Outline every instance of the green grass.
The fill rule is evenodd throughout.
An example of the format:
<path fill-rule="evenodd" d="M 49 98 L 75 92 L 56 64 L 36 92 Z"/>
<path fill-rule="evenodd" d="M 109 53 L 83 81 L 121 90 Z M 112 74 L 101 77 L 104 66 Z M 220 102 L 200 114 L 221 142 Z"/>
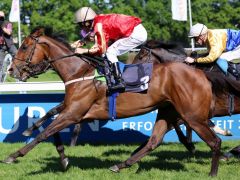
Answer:
<path fill-rule="evenodd" d="M 58 75 L 55 71 L 51 70 L 48 70 L 48 71 L 40 75 L 39 74 L 37 78 L 30 78 L 26 81 L 29 82 L 34 82 L 49 81 L 61 81 L 60 77 Z M 7 76 L 6 81 L 7 82 L 13 82 L 17 81 L 15 79 L 10 77 L 11 76 Z"/>
<path fill-rule="evenodd" d="M 108 170 L 109 167 L 115 164 L 123 161 L 127 159 L 132 151 L 138 146 L 136 145 L 91 145 L 87 144 L 74 147 L 65 146 L 65 152 L 70 160 L 70 168 L 65 172 L 63 172 L 59 163 L 59 158 L 54 146 L 49 143 L 43 143 L 39 145 L 23 158 L 19 158 L 17 164 L 1 164 L 0 173 L 0 179 L 35 179 L 82 179 L 86 180 L 89 179 L 120 180 L 135 179 L 139 180 L 168 179 L 184 180 L 191 179 L 211 179 L 213 178 L 208 177 L 208 173 L 210 170 L 210 162 L 211 154 L 207 145 L 201 142 L 195 144 L 197 150 L 195 156 L 190 155 L 180 143 L 173 143 L 165 144 L 161 146 L 149 155 L 142 159 L 142 161 L 134 165 L 130 168 L 122 170 L 120 173 L 114 173 Z M 225 179 L 231 180 L 238 179 L 240 175 L 239 168 L 239 159 L 233 158 L 226 162 L 220 162 L 218 177 L 213 179 Z M 23 143 L 7 144 L 9 143 L 0 143 L 1 152 L 0 159 L 3 160 L 8 155 L 24 145 Z M 226 151 L 234 146 L 239 145 L 240 141 L 224 141 L 222 144 L 222 150 Z"/>

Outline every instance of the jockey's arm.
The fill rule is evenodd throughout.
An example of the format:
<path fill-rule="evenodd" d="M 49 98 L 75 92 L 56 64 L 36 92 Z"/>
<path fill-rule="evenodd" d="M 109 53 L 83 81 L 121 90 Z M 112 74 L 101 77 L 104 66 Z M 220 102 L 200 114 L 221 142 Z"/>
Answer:
<path fill-rule="evenodd" d="M 92 48 L 96 50 L 97 49 L 99 50 L 97 51 L 101 53 L 99 54 L 103 54 L 105 53 L 107 48 L 106 43 L 107 45 L 106 40 L 103 30 L 103 27 L 101 23 L 97 23 L 94 29 L 96 33 L 95 34 L 95 45 L 89 50 L 91 54 L 91 52 Z"/>
<path fill-rule="evenodd" d="M 211 63 L 218 59 L 221 55 L 225 49 L 225 45 L 226 43 L 222 38 L 218 38 L 218 37 L 213 35 L 209 37 L 209 46 L 210 50 L 208 56 L 200 58 L 197 58 L 195 61 L 199 63 Z"/>
<path fill-rule="evenodd" d="M 85 43 L 80 40 L 78 40 L 73 43 L 71 45 L 72 48 L 78 48 L 83 46 L 84 44 Z"/>
<path fill-rule="evenodd" d="M 90 49 L 78 48 L 74 51 L 77 53 L 82 54 L 95 54 L 99 53 L 100 54 L 104 54 L 106 51 L 106 41 L 103 30 L 102 25 L 101 23 L 97 23 L 95 27 L 95 32 L 96 32 L 94 37 L 95 41 L 95 43 Z"/>

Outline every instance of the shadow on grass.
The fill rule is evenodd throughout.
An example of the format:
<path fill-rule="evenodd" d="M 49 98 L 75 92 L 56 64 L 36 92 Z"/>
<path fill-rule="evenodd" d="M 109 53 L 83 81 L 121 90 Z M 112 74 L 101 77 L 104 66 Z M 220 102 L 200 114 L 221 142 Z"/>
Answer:
<path fill-rule="evenodd" d="M 84 170 L 101 169 L 105 169 L 106 171 L 110 171 L 109 168 L 114 165 L 120 163 L 120 161 L 106 160 L 101 160 L 97 158 L 91 157 L 72 157 L 74 156 L 68 158 L 70 159 L 70 164 L 68 168 L 75 167 L 79 168 L 79 171 Z M 180 162 L 168 162 L 164 161 L 160 162 L 157 160 L 152 160 L 154 161 L 143 162 L 138 164 L 140 165 L 136 173 L 137 173 L 144 170 L 144 171 L 149 170 L 153 168 L 158 169 L 163 169 L 178 171 L 183 170 L 184 168 L 183 164 Z M 61 172 L 64 173 L 64 172 L 61 167 L 59 160 L 59 158 L 47 158 L 43 160 L 45 161 L 38 162 L 45 165 L 45 167 L 41 168 L 41 170 L 28 173 L 28 175 L 36 175 L 43 174 L 51 172 L 52 173 L 57 173 Z"/>
<path fill-rule="evenodd" d="M 136 173 L 143 171 L 151 170 L 153 168 L 162 170 L 177 171 L 184 171 L 185 169 L 184 164 L 186 163 L 182 160 L 190 159 L 188 158 L 192 156 L 188 152 L 174 151 L 162 151 L 158 152 L 150 153 L 149 157 L 150 156 L 154 156 L 158 158 L 157 159 L 140 162 L 138 163 L 139 165 L 138 169 Z M 76 167 L 83 170 L 104 169 L 108 170 L 108 168 L 116 164 L 122 163 L 121 161 L 113 160 L 102 160 L 98 158 L 92 157 L 83 157 L 69 156 L 70 163 L 69 161 L 69 167 Z M 35 162 L 40 163 L 44 166 L 41 170 L 29 173 L 28 175 L 37 175 L 46 173 L 51 172 L 55 173 L 60 172 L 64 172 L 60 164 L 59 158 L 55 157 L 49 157 L 39 161 Z M 211 153 L 196 151 L 195 158 L 194 162 L 198 164 L 206 164 L 206 159 L 211 159 Z M 127 151 L 122 150 L 118 151 L 110 150 L 110 152 L 104 154 L 103 156 L 116 155 L 120 155 L 123 153 L 130 153 Z"/>

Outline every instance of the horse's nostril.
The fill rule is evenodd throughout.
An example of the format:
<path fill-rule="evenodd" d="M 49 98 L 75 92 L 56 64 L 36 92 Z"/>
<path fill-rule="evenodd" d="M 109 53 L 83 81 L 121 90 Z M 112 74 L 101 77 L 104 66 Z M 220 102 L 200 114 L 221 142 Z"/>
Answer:
<path fill-rule="evenodd" d="M 9 73 L 13 71 L 13 68 L 10 68 L 7 70 Z"/>

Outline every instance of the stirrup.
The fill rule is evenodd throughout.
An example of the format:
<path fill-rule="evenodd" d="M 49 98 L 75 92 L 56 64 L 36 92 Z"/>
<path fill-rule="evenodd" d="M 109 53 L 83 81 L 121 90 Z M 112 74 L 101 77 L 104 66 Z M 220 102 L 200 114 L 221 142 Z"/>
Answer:
<path fill-rule="evenodd" d="M 111 91 L 115 91 L 124 92 L 125 90 L 125 84 L 121 83 L 113 85 L 112 85 L 110 89 Z"/>

